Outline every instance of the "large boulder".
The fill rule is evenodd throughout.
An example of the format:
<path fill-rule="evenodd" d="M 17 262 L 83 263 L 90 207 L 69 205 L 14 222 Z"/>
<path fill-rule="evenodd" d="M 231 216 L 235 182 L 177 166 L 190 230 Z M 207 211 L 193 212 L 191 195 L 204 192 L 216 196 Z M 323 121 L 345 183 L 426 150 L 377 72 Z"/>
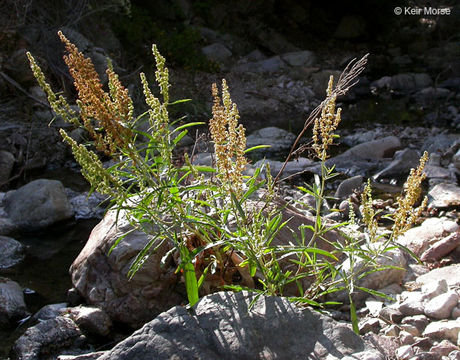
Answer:
<path fill-rule="evenodd" d="M 17 321 L 23 318 L 27 315 L 26 306 L 23 294 L 22 289 L 17 283 L 6 278 L 0 277 L 0 328 L 6 328 L 14 325 L 16 321 Z"/>
<path fill-rule="evenodd" d="M 8 271 L 23 261 L 25 257 L 25 251 L 24 247 L 21 243 L 14 239 L 9 237 L 4 236 L 0 236 L 0 274 Z"/>
<path fill-rule="evenodd" d="M 389 136 L 387 137 L 359 144 L 349 149 L 342 154 L 337 157 L 338 158 L 340 157 L 354 159 L 369 159 L 376 160 L 391 157 L 394 155 L 395 151 L 401 147 L 401 142 L 397 137 L 393 136 Z"/>
<path fill-rule="evenodd" d="M 58 317 L 40 322 L 36 325 L 27 329 L 23 335 L 16 341 L 11 351 L 11 356 L 13 360 L 34 360 L 43 358 L 52 359 L 57 355 L 64 352 L 72 354 L 76 354 L 81 353 L 82 348 L 90 351 L 86 338 L 75 323 L 69 317 L 59 316 Z M 46 358 L 43 354 L 47 354 Z"/>
<path fill-rule="evenodd" d="M 346 325 L 308 309 L 300 309 L 284 298 L 260 296 L 256 301 L 254 294 L 244 292 L 238 293 L 220 292 L 202 298 L 190 312 L 184 307 L 177 306 L 162 314 L 102 356 L 98 360 L 158 359 L 298 359 L 314 358 L 319 359 L 335 359 L 354 354 L 359 359 L 364 352 L 375 359 L 384 358 L 376 351 L 371 351 L 360 337 Z"/>
<path fill-rule="evenodd" d="M 256 154 L 262 155 L 275 155 L 286 154 L 289 150 L 297 137 L 294 134 L 283 129 L 275 127 L 267 127 L 253 132 L 247 138 L 247 148 L 260 145 L 268 145 L 271 147 L 258 150 L 257 149 Z"/>
<path fill-rule="evenodd" d="M 161 267 L 161 259 L 173 246 L 166 242 L 150 255 L 141 268 L 130 281 L 127 274 L 132 262 L 145 245 L 152 239 L 141 231 L 134 231 L 125 236 L 122 240 L 109 255 L 110 249 L 121 236 L 132 229 L 122 210 L 119 214 L 117 222 L 117 211 L 109 211 L 103 219 L 93 230 L 86 245 L 74 262 L 70 269 L 73 285 L 89 304 L 95 305 L 106 311 L 113 320 L 129 324 L 134 327 L 138 327 L 150 320 L 156 315 L 185 300 L 179 282 L 179 276 L 175 274 L 176 264 L 171 262 Z"/>
<path fill-rule="evenodd" d="M 108 313 L 113 320 L 128 324 L 133 327 L 139 327 L 160 313 L 175 305 L 186 302 L 183 285 L 180 280 L 180 275 L 175 273 L 177 266 L 173 256 L 165 265 L 161 266 L 161 260 L 168 251 L 172 249 L 172 244 L 165 242 L 151 254 L 130 281 L 127 276 L 131 263 L 152 237 L 140 231 L 130 231 L 132 227 L 126 219 L 124 211 L 119 212 L 117 221 L 117 212 L 112 210 L 107 213 L 102 221 L 94 228 L 86 245 L 72 265 L 70 270 L 73 284 L 80 295 L 84 297 L 87 303 L 99 307 Z M 288 226 L 281 229 L 273 240 L 272 245 L 285 245 L 295 241 L 291 229 L 296 230 L 300 239 L 298 229 L 300 225 L 314 225 L 314 218 L 304 216 L 297 210 L 285 204 L 280 201 L 276 206 L 283 207 L 283 221 L 289 221 Z M 343 240 L 336 231 L 330 231 L 324 237 L 327 241 L 321 239 L 317 240 L 317 246 L 328 251 L 335 249 L 331 243 Z M 129 232 L 110 254 L 109 251 L 118 239 L 127 232 Z M 286 258 L 282 265 L 288 267 L 296 266 Z M 263 203 L 253 201 L 252 205 L 255 209 Z M 305 229 L 306 236 L 309 236 L 309 229 Z"/>
<path fill-rule="evenodd" d="M 30 231 L 46 227 L 54 223 L 71 218 L 74 214 L 73 208 L 68 199 L 63 184 L 58 180 L 38 179 L 27 184 L 16 190 L 8 192 L 5 196 L 3 201 L 6 212 L 13 223 L 22 231 Z"/>

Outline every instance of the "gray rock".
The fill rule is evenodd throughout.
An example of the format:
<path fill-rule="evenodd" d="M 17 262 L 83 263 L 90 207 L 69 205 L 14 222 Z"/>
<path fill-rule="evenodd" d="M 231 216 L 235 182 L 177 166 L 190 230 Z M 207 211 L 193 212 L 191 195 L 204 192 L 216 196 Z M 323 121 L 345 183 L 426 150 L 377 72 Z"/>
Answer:
<path fill-rule="evenodd" d="M 77 349 L 85 345 L 86 340 L 74 322 L 67 317 L 59 316 L 59 317 L 41 322 L 34 326 L 27 329 L 23 335 L 16 341 L 11 351 L 13 359 L 22 360 L 33 360 L 40 359 L 43 353 L 56 355 L 64 352 L 64 351 L 72 353 L 72 349 L 78 353 Z"/>
<path fill-rule="evenodd" d="M 270 148 L 265 148 L 260 150 L 261 153 L 268 154 L 278 154 L 288 152 L 297 137 L 295 135 L 283 129 L 275 127 L 267 127 L 256 131 L 247 136 L 246 143 L 248 148 L 259 145 L 270 145 Z"/>
<path fill-rule="evenodd" d="M 13 233 L 17 230 L 17 226 L 7 217 L 6 213 L 2 213 L 2 208 L 0 208 L 0 235 L 8 235 Z"/>
<path fill-rule="evenodd" d="M 398 238 L 397 242 L 407 247 L 418 256 L 419 256 L 432 244 L 450 234 L 458 230 L 459 228 L 458 224 L 453 220 L 446 218 L 429 218 L 422 223 L 422 225 L 408 230 L 404 235 Z"/>
<path fill-rule="evenodd" d="M 448 287 L 447 283 L 445 279 L 438 279 L 431 282 L 428 282 L 422 285 L 422 287 L 421 291 L 425 298 L 430 299 L 439 295 L 447 292 L 448 291 Z"/>
<path fill-rule="evenodd" d="M 342 154 L 335 158 L 343 157 L 341 158 L 356 159 L 381 159 L 385 158 L 392 157 L 396 150 L 401 147 L 401 142 L 397 137 L 393 136 L 389 136 L 384 138 L 375 140 L 368 142 L 359 144 L 349 149 Z"/>
<path fill-rule="evenodd" d="M 193 156 L 192 162 L 194 165 L 209 166 L 213 166 L 214 164 L 214 154 L 206 152 L 204 153 L 199 153 Z"/>
<path fill-rule="evenodd" d="M 373 318 L 366 318 L 365 320 L 360 322 L 359 325 L 359 332 L 362 336 L 363 335 L 367 333 L 372 332 L 377 334 L 379 331 L 381 327 L 379 319 Z"/>
<path fill-rule="evenodd" d="M 407 149 L 401 150 L 396 152 L 392 162 L 386 167 L 373 176 L 374 179 L 378 179 L 382 178 L 395 176 L 399 177 L 403 177 L 407 176 L 412 168 L 416 168 L 418 166 L 420 157 L 419 153 L 415 150 L 406 148 Z"/>
<path fill-rule="evenodd" d="M 432 82 L 432 81 L 429 75 L 425 73 L 415 73 L 413 74 L 414 80 L 414 84 L 416 89 L 419 89 L 431 86 Z"/>
<path fill-rule="evenodd" d="M 456 306 L 459 300 L 459 297 L 456 292 L 451 291 L 437 296 L 430 300 L 425 306 L 425 315 L 437 319 L 448 319 L 451 315 L 452 311 Z"/>
<path fill-rule="evenodd" d="M 288 53 L 281 55 L 282 60 L 283 60 L 289 65 L 294 67 L 301 66 L 312 66 L 316 61 L 316 55 L 311 51 L 306 50 L 304 51 L 294 52 Z"/>
<path fill-rule="evenodd" d="M 4 273 L 11 269 L 23 261 L 25 257 L 25 251 L 24 247 L 21 243 L 10 237 L 0 236 L 0 273 Z"/>
<path fill-rule="evenodd" d="M 405 291 L 401 295 L 404 300 L 398 304 L 398 308 L 403 315 L 408 316 L 420 315 L 424 314 L 424 298 L 422 293 L 417 291 L 413 292 L 409 292 Z"/>
<path fill-rule="evenodd" d="M 15 159 L 14 155 L 7 151 L 1 150 L 0 151 L 0 187 L 4 184 L 6 184 L 10 178 L 13 167 L 15 160 Z"/>
<path fill-rule="evenodd" d="M 340 199 L 344 199 L 348 198 L 352 193 L 353 195 L 353 191 L 358 189 L 362 186 L 363 182 L 363 177 L 359 175 L 347 179 L 342 181 L 339 185 L 335 193 L 334 197 Z"/>
<path fill-rule="evenodd" d="M 427 164 L 424 169 L 424 172 L 430 184 L 434 184 L 434 185 L 445 182 L 454 182 L 455 180 L 455 174 L 451 171 L 450 170 L 443 167 L 429 164 Z"/>
<path fill-rule="evenodd" d="M 420 334 L 424 331 L 426 327 L 430 322 L 430 320 L 424 315 L 416 315 L 414 316 L 407 316 L 402 319 L 401 323 L 411 325 L 417 328 L 417 329 Z"/>
<path fill-rule="evenodd" d="M 100 336 L 104 337 L 110 334 L 112 326 L 112 322 L 110 318 L 107 313 L 102 310 L 98 308 L 83 306 L 77 306 L 79 307 L 69 308 L 68 311 L 69 315 L 78 326 L 85 335 L 90 336 Z"/>
<path fill-rule="evenodd" d="M 432 322 L 428 324 L 423 334 L 424 336 L 429 337 L 436 340 L 444 340 L 446 339 L 451 341 L 455 344 L 457 344 L 458 338 L 460 331 L 460 319 L 457 318 L 456 320 L 445 320 Z"/>
<path fill-rule="evenodd" d="M 364 341 L 348 327 L 308 309 L 301 310 L 285 299 L 276 297 L 259 297 L 250 310 L 249 305 L 255 295 L 244 292 L 238 293 L 220 292 L 201 299 L 190 314 L 184 307 L 175 307 L 159 316 L 102 356 L 98 360 L 145 359 L 171 359 L 175 358 L 188 359 L 198 358 L 203 359 L 265 359 L 270 358 L 303 359 L 311 357 L 322 359 L 340 358 L 367 350 Z"/>
<path fill-rule="evenodd" d="M 388 322 L 395 323 L 400 323 L 404 316 L 400 310 L 397 308 L 392 306 L 390 307 L 385 307 L 381 309 L 379 313 L 379 317 L 380 317 Z"/>
<path fill-rule="evenodd" d="M 456 169 L 460 171 L 460 148 L 453 157 L 452 159 L 452 163 Z"/>
<path fill-rule="evenodd" d="M 401 331 L 404 331 L 410 334 L 415 337 L 419 337 L 421 334 L 421 333 L 416 326 L 409 324 L 400 324 L 400 327 Z"/>
<path fill-rule="evenodd" d="M 19 284 L 6 278 L 0 277 L 0 328 L 7 328 L 14 325 L 16 321 L 17 321 L 23 318 L 27 315 L 26 306 L 24 299 L 22 288 L 19 285 Z"/>
<path fill-rule="evenodd" d="M 442 340 L 442 341 L 432 347 L 431 347 L 430 351 L 437 354 L 441 356 L 447 356 L 453 351 L 459 350 L 457 349 L 459 348 L 450 342 L 451 341 L 446 340 Z"/>
<path fill-rule="evenodd" d="M 250 52 L 250 53 L 245 56 L 245 59 L 250 62 L 255 62 L 260 61 L 266 59 L 266 56 L 259 50 L 257 49 Z"/>
<path fill-rule="evenodd" d="M 417 92 L 414 96 L 415 97 L 416 101 L 422 104 L 428 104 L 432 103 L 437 100 L 444 99 L 448 97 L 452 94 L 448 89 L 431 87 L 427 87 L 427 88 L 421 90 Z"/>
<path fill-rule="evenodd" d="M 93 352 L 85 354 L 79 355 L 62 355 L 58 356 L 56 360 L 96 360 L 100 357 L 106 353 L 106 351 L 96 351 L 98 352 Z"/>
<path fill-rule="evenodd" d="M 41 321 L 43 321 L 53 319 L 61 315 L 63 311 L 67 308 L 67 303 L 56 303 L 58 304 L 53 304 L 47 305 L 43 307 L 36 313 L 31 317 L 31 320 L 36 322 Z"/>
<path fill-rule="evenodd" d="M 100 219 L 103 217 L 106 208 L 103 204 L 107 201 L 107 197 L 97 192 L 93 192 L 90 194 L 89 192 L 79 193 L 72 190 L 66 188 L 66 193 L 73 208 L 74 212 L 75 219 L 89 219 L 93 218 Z"/>
<path fill-rule="evenodd" d="M 407 360 L 411 358 L 415 355 L 415 352 L 412 346 L 408 345 L 403 345 L 405 346 L 402 346 L 396 350 L 396 358 L 400 360 Z"/>
<path fill-rule="evenodd" d="M 415 339 L 413 335 L 405 331 L 401 331 L 399 335 L 399 340 L 400 338 L 401 345 L 412 345 L 415 341 Z"/>
<path fill-rule="evenodd" d="M 428 151 L 429 154 L 436 153 L 442 153 L 451 147 L 454 143 L 460 139 L 460 136 L 457 134 L 437 134 L 439 135 L 428 137 L 422 145 L 421 151 Z"/>
<path fill-rule="evenodd" d="M 417 90 L 430 86 L 432 83 L 431 79 L 428 74 L 422 73 L 406 73 L 402 74 L 398 74 L 390 77 L 388 76 L 383 77 L 371 83 L 371 87 L 379 90 L 383 89 L 388 90 L 406 93 L 410 93 Z"/>
<path fill-rule="evenodd" d="M 389 325 L 383 329 L 382 330 L 382 331 L 385 336 L 392 337 L 396 337 L 398 336 L 400 331 L 400 327 L 393 324 L 391 325 Z"/>
<path fill-rule="evenodd" d="M 407 262 L 402 251 L 399 249 L 392 249 L 381 255 L 375 259 L 377 266 L 385 267 L 389 267 L 382 270 L 371 273 L 364 277 L 356 281 L 356 284 L 364 288 L 378 290 L 394 283 L 401 283 L 402 280 L 406 271 L 405 268 Z M 361 259 L 356 259 L 352 270 L 350 268 L 349 258 L 342 263 L 342 270 L 348 273 L 353 270 L 356 275 L 369 270 L 366 262 Z M 363 292 L 360 292 L 356 294 L 360 299 L 367 294 Z"/>
<path fill-rule="evenodd" d="M 371 141 L 375 139 L 376 133 L 373 129 L 369 131 L 359 132 L 355 134 L 345 136 L 340 138 L 340 143 L 344 144 L 348 146 L 352 147 L 361 143 L 363 143 Z"/>
<path fill-rule="evenodd" d="M 456 319 L 460 317 L 460 304 L 456 304 L 458 305 L 452 310 L 451 317 L 452 319 Z"/>
<path fill-rule="evenodd" d="M 56 222 L 71 218 L 74 214 L 73 209 L 66 195 L 65 190 L 61 182 L 56 180 L 39 179 L 31 182 L 14 191 L 11 191 L 6 194 L 4 201 L 6 211 L 12 221 L 20 230 L 31 231 L 37 229 L 46 227 Z"/>
<path fill-rule="evenodd" d="M 455 350 L 450 353 L 449 352 L 448 359 L 449 360 L 460 360 L 460 350 Z"/>
<path fill-rule="evenodd" d="M 433 262 L 439 260 L 450 253 L 460 245 L 460 232 L 455 232 L 443 239 L 438 241 L 432 245 L 421 255 L 420 259 L 425 262 Z"/>
<path fill-rule="evenodd" d="M 139 231 L 130 232 L 109 255 L 109 251 L 119 237 L 132 229 L 122 210 L 120 213 L 116 224 L 117 211 L 109 211 L 102 220 L 93 230 L 86 245 L 72 265 L 70 269 L 73 284 L 79 294 L 85 298 L 88 304 L 95 305 L 106 311 L 113 320 L 129 324 L 135 327 L 141 325 L 157 314 L 181 302 L 184 298 L 180 293 L 179 277 L 175 273 L 176 266 L 171 264 L 160 267 L 161 258 L 173 247 L 169 243 L 165 243 L 157 249 L 155 253 L 149 256 L 144 265 L 130 281 L 127 276 L 130 265 L 139 252 L 145 247 L 151 238 Z"/>
<path fill-rule="evenodd" d="M 235 66 L 232 70 L 237 73 L 245 73 L 249 72 L 256 73 L 276 73 L 280 71 L 286 67 L 286 65 L 283 61 L 279 56 L 275 56 L 264 60 L 242 64 Z"/>
<path fill-rule="evenodd" d="M 214 44 L 209 45 L 202 48 L 202 52 L 205 56 L 208 59 L 212 61 L 221 62 L 225 61 L 231 57 L 232 56 L 232 52 L 226 47 L 222 44 L 218 43 L 214 43 Z"/>
<path fill-rule="evenodd" d="M 417 283 L 423 285 L 436 280 L 443 279 L 445 280 L 450 288 L 460 287 L 460 264 L 454 264 L 446 266 L 440 268 L 434 269 L 427 273 L 418 277 L 417 279 Z"/>
<path fill-rule="evenodd" d="M 283 171 L 282 178 L 293 175 L 298 174 L 306 173 L 308 172 L 313 173 L 317 173 L 316 169 L 316 165 L 317 164 L 306 158 L 299 157 L 299 158 L 295 160 L 289 161 Z M 264 164 L 268 164 L 270 166 L 270 170 L 272 177 L 276 176 L 281 169 L 284 162 L 275 160 L 263 159 L 256 162 L 253 166 L 256 168 Z"/>
<path fill-rule="evenodd" d="M 457 186 L 451 183 L 440 183 L 430 190 L 428 194 L 430 198 L 429 206 L 437 208 L 444 208 L 452 206 L 460 206 L 460 187 Z"/>

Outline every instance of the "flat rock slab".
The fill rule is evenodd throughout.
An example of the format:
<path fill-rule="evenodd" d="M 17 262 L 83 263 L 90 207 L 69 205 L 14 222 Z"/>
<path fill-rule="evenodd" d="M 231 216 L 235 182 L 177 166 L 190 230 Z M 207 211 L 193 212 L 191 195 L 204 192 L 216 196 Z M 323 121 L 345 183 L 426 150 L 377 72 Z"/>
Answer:
<path fill-rule="evenodd" d="M 247 292 L 236 293 L 226 292 L 219 292 L 201 299 L 191 312 L 183 307 L 177 306 L 163 313 L 108 352 L 100 357 L 99 360 L 144 359 L 264 359 L 322 359 L 339 358 L 369 350 L 363 340 L 347 326 L 339 323 L 332 319 L 307 309 L 300 309 L 285 299 L 277 297 L 259 297 L 251 310 L 249 306 L 255 295 Z M 379 359 L 379 352 L 372 351 L 374 358 Z"/>
<path fill-rule="evenodd" d="M 451 183 L 441 183 L 433 187 L 429 192 L 430 200 L 429 206 L 437 208 L 444 208 L 454 206 L 460 206 L 460 187 L 457 186 Z"/>
<path fill-rule="evenodd" d="M 435 269 L 425 274 L 418 277 L 416 282 L 423 285 L 433 281 L 436 281 L 440 279 L 445 279 L 450 288 L 460 287 L 460 264 L 455 264 L 447 266 L 441 268 Z"/>
<path fill-rule="evenodd" d="M 442 218 L 429 218 L 426 220 L 419 226 L 410 229 L 402 236 L 398 238 L 397 242 L 402 245 L 407 247 L 418 256 L 422 255 L 422 253 L 428 249 L 431 245 L 455 232 L 459 230 L 459 225 L 454 220 L 444 217 Z"/>

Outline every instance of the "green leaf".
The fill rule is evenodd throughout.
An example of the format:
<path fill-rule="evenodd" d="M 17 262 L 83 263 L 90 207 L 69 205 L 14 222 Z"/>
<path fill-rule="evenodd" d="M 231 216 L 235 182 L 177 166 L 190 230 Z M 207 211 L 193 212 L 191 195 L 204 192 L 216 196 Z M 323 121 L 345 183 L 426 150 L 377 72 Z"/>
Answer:
<path fill-rule="evenodd" d="M 307 298 L 299 297 L 288 297 L 287 299 L 292 302 L 297 302 L 301 303 L 306 304 L 317 307 L 322 307 L 322 304 L 318 302 Z"/>
<path fill-rule="evenodd" d="M 208 272 L 211 265 L 211 264 L 212 263 L 208 264 L 204 270 L 198 281 L 197 285 L 198 289 L 200 289 L 205 278 Z"/>
<path fill-rule="evenodd" d="M 269 148 L 272 146 L 270 145 L 258 145 L 253 147 L 252 147 L 245 150 L 244 152 L 245 154 L 250 152 L 256 150 L 264 148 Z"/>
<path fill-rule="evenodd" d="M 189 302 L 190 306 L 194 306 L 198 301 L 199 300 L 198 291 L 198 285 L 194 266 L 190 261 L 184 264 L 184 273 L 186 288 L 187 295 Z"/>
<path fill-rule="evenodd" d="M 194 165 L 193 168 L 198 171 L 205 172 L 216 172 L 216 169 L 212 168 L 214 167 L 208 166 Z M 177 170 L 183 171 L 187 171 L 191 168 L 188 166 L 184 166 L 180 168 Z"/>
<path fill-rule="evenodd" d="M 173 102 L 167 104 L 168 106 L 184 103 L 192 101 L 192 99 L 179 99 L 181 100 L 177 100 Z"/>
<path fill-rule="evenodd" d="M 265 185 L 265 182 L 261 182 L 257 184 L 249 187 L 249 188 L 242 197 L 241 199 L 241 203 L 243 203 L 256 191 Z"/>
<path fill-rule="evenodd" d="M 187 130 L 183 130 L 182 132 L 177 135 L 178 136 L 173 139 L 173 144 L 176 145 L 177 145 L 177 144 L 188 132 Z"/>
<path fill-rule="evenodd" d="M 357 318 L 356 308 L 355 304 L 352 299 L 351 294 L 349 294 L 350 304 L 350 314 L 352 325 L 353 331 L 358 335 L 359 335 L 358 316 Z"/>
<path fill-rule="evenodd" d="M 191 122 L 193 123 L 188 123 L 180 126 L 174 129 L 171 133 L 175 133 L 176 132 L 181 131 L 187 128 L 199 125 L 203 125 L 206 123 L 202 122 Z"/>
<path fill-rule="evenodd" d="M 395 301 L 395 299 L 382 292 L 366 288 L 356 286 L 356 288 L 362 291 L 370 294 L 374 296 L 383 298 L 390 301 Z"/>
<path fill-rule="evenodd" d="M 234 193 L 232 191 L 231 194 L 231 198 L 241 217 L 244 222 L 246 222 L 246 216 L 243 210 L 239 201 L 236 197 Z"/>

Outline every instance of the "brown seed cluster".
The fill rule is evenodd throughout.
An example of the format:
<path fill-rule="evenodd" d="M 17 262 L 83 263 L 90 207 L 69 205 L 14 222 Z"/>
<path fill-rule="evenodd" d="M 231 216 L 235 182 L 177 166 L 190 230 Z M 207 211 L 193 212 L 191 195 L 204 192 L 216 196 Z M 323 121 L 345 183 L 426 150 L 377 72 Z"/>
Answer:
<path fill-rule="evenodd" d="M 341 108 L 336 109 L 336 101 L 337 95 L 333 93 L 333 78 L 331 75 L 327 90 L 327 97 L 324 105 L 322 109 L 321 116 L 315 119 L 313 130 L 313 149 L 320 160 L 325 161 L 328 157 L 328 149 L 333 142 L 335 136 L 334 132 L 337 128 L 341 120 Z"/>
<path fill-rule="evenodd" d="M 125 148 L 127 145 L 132 134 L 128 126 L 133 114 L 133 105 L 127 89 L 122 86 L 117 76 L 110 66 L 107 72 L 109 83 L 110 95 L 103 90 L 103 86 L 91 60 L 83 55 L 74 44 L 72 44 L 59 30 L 58 34 L 61 40 L 64 44 L 68 54 L 64 56 L 64 60 L 68 67 L 78 93 L 79 98 L 78 103 L 81 110 L 80 115 L 84 126 L 93 138 L 97 149 L 104 152 L 109 155 L 114 154 L 117 148 Z"/>
<path fill-rule="evenodd" d="M 236 194 L 241 194 L 243 187 L 243 172 L 247 163 L 244 153 L 246 146 L 245 130 L 243 126 L 238 124 L 239 115 L 237 107 L 231 100 L 225 78 L 222 82 L 222 102 L 218 94 L 218 89 L 215 83 L 212 86 L 212 93 L 214 101 L 212 112 L 213 116 L 209 123 L 212 140 L 214 141 L 216 160 L 216 164 L 219 178 L 223 185 L 227 187 Z"/>
<path fill-rule="evenodd" d="M 369 235 L 370 241 L 376 240 L 378 225 L 377 221 L 375 217 L 376 214 L 373 205 L 372 190 L 369 179 L 366 185 L 361 196 L 362 210 L 361 209 L 362 214 L 362 218 L 364 223 L 367 227 Z"/>
<path fill-rule="evenodd" d="M 420 198 L 422 181 L 426 178 L 426 174 L 423 172 L 425 165 L 428 160 L 428 153 L 425 151 L 420 160 L 419 166 L 415 169 L 411 169 L 410 173 L 405 184 L 404 196 L 397 198 L 398 207 L 394 215 L 393 238 L 395 239 L 406 232 L 418 219 L 425 208 L 427 204 L 427 196 L 423 199 L 420 206 L 414 209 L 414 206 Z"/>

